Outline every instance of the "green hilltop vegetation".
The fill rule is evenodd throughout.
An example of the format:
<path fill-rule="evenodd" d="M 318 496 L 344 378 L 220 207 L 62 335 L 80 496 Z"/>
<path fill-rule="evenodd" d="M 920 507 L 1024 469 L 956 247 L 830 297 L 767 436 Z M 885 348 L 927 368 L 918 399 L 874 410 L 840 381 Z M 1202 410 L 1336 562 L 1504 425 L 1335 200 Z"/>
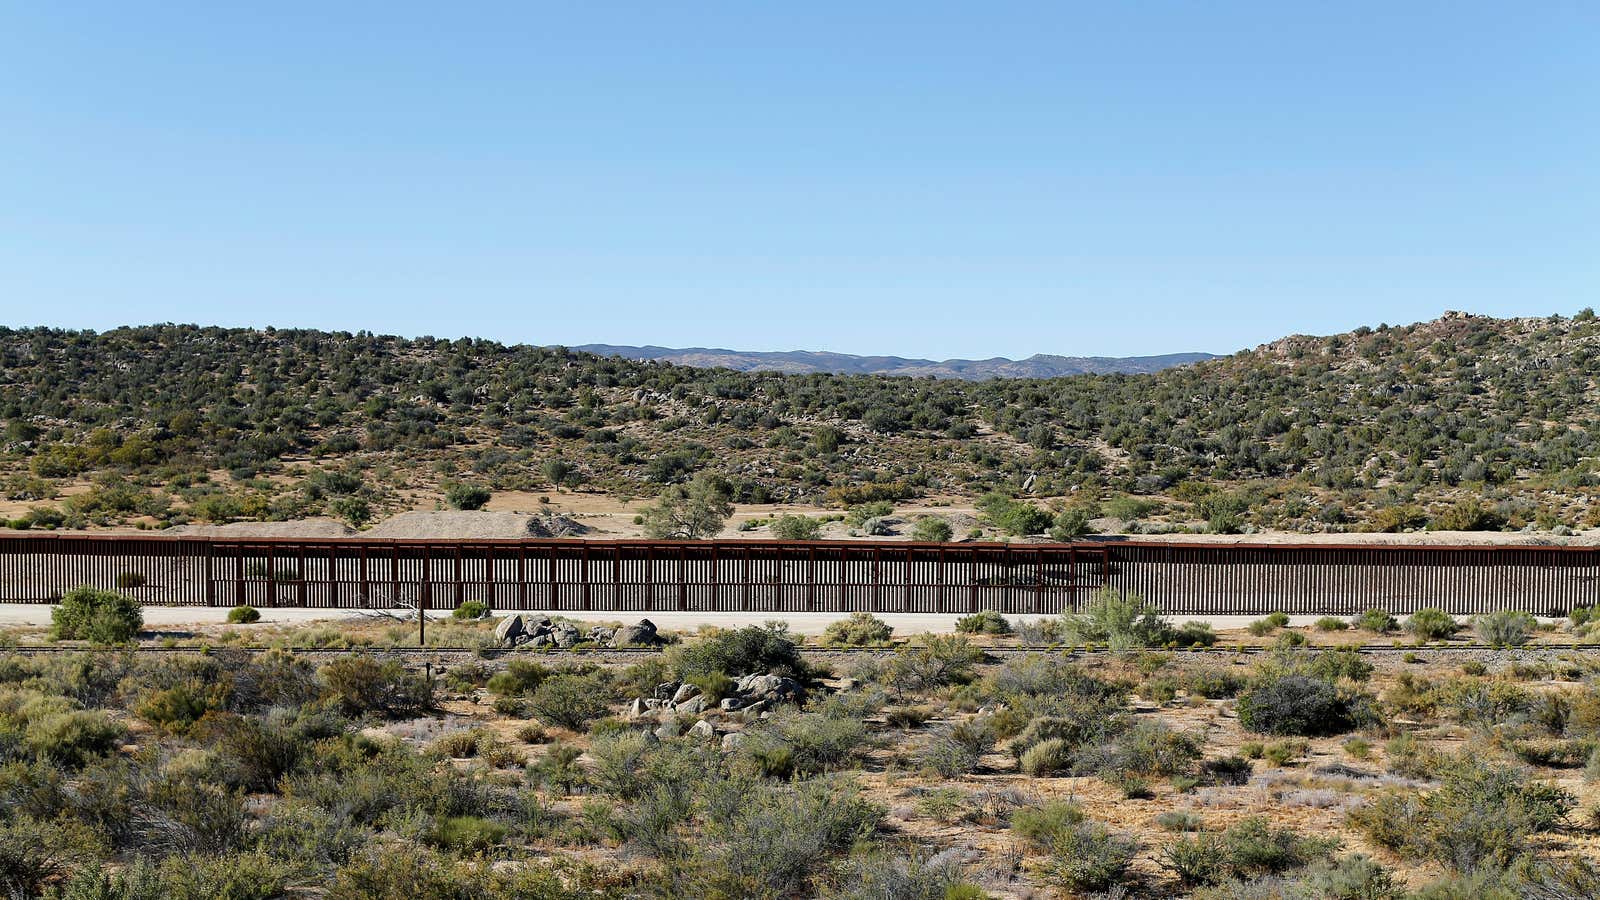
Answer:
<path fill-rule="evenodd" d="M 1223 358 L 1149 374 L 977 381 L 755 372 L 698 368 L 474 339 L 402 338 L 361 333 L 155 325 L 103 332 L 0 328 L 0 484 L 8 501 L 33 504 L 13 528 L 336 516 L 358 524 L 413 503 L 417 493 L 579 489 L 644 499 L 705 472 L 718 476 L 735 503 L 802 502 L 840 506 L 923 497 L 1029 496 L 1089 519 L 1137 520 L 1120 528 L 1290 531 L 1535 528 L 1560 531 L 1596 524 L 1596 373 L 1600 371 L 1600 322 L 1587 310 L 1573 317 L 1502 319 L 1451 313 L 1435 321 L 1321 337 L 1295 336 Z"/>

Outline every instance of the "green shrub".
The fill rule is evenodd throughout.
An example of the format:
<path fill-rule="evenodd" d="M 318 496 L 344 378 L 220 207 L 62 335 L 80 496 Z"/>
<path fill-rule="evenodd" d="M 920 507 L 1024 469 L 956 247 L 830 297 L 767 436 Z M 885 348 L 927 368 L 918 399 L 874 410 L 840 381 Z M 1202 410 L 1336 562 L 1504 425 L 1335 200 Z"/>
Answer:
<path fill-rule="evenodd" d="M 1315 623 L 1315 628 L 1320 631 L 1329 632 L 1346 630 L 1350 628 L 1350 623 L 1343 619 L 1329 616 L 1320 618 Z"/>
<path fill-rule="evenodd" d="M 1172 641 L 1179 647 L 1206 647 L 1213 646 L 1218 639 L 1211 625 L 1203 622 L 1190 621 L 1182 624 L 1173 636 Z"/>
<path fill-rule="evenodd" d="M 1474 617 L 1472 624 L 1480 640 L 1493 646 L 1502 647 L 1512 647 L 1521 646 L 1529 641 L 1537 627 L 1537 622 L 1531 614 L 1517 610 L 1500 610 Z"/>
<path fill-rule="evenodd" d="M 546 724 L 564 727 L 580 732 L 591 722 L 607 714 L 608 710 L 609 689 L 595 677 L 562 674 L 552 676 L 541 682 L 531 697 L 530 708 L 534 716 Z"/>
<path fill-rule="evenodd" d="M 892 635 L 893 628 L 869 612 L 858 611 L 853 613 L 847 618 L 829 623 L 822 636 L 822 643 L 831 646 L 880 646 L 888 643 Z"/>
<path fill-rule="evenodd" d="M 1573 796 L 1561 788 L 1531 779 L 1518 770 L 1464 754 L 1442 760 L 1435 770 L 1441 786 L 1431 791 L 1390 791 L 1349 813 L 1350 822 L 1376 844 L 1410 859 L 1432 860 L 1463 872 L 1508 865 L 1527 851 L 1531 836 L 1555 829 L 1575 805 Z"/>
<path fill-rule="evenodd" d="M 51 640 L 87 640 L 97 644 L 116 644 L 127 643 L 136 637 L 143 624 L 141 608 L 136 600 L 112 591 L 103 591 L 85 586 L 69 590 L 51 613 L 52 623 L 50 634 Z"/>
<path fill-rule="evenodd" d="M 1357 708 L 1353 699 L 1328 680 L 1304 675 L 1292 674 L 1266 680 L 1239 696 L 1237 707 L 1240 723 L 1247 730 L 1261 734 L 1315 736 L 1338 734 L 1349 730 L 1356 724 Z"/>
<path fill-rule="evenodd" d="M 1454 617 L 1437 608 L 1425 608 L 1419 610 L 1407 619 L 1405 625 L 1405 630 L 1422 640 L 1444 640 L 1455 634 L 1461 628 Z"/>
<path fill-rule="evenodd" d="M 917 518 L 913 523 L 912 536 L 914 540 L 922 542 L 949 542 L 953 536 L 953 529 L 949 522 L 941 517 L 933 515 L 924 515 Z"/>
<path fill-rule="evenodd" d="M 1199 741 L 1193 735 L 1173 730 L 1160 721 L 1145 721 L 1134 724 L 1103 743 L 1081 748 L 1074 761 L 1073 772 L 1079 775 L 1095 774 L 1108 782 L 1129 776 L 1143 777 L 1184 775 L 1192 773 L 1201 754 Z"/>
<path fill-rule="evenodd" d="M 941 729 L 930 736 L 919 757 L 923 769 L 946 778 L 954 778 L 974 771 L 983 755 L 991 748 L 994 742 L 994 733 L 988 722 L 981 720 L 972 720 Z"/>
<path fill-rule="evenodd" d="M 488 849 L 504 840 L 508 833 L 506 826 L 480 817 L 467 815 L 447 817 L 436 822 L 427 836 L 428 844 L 458 853 L 477 853 Z"/>
<path fill-rule="evenodd" d="M 1048 881 L 1073 892 L 1100 891 L 1123 882 L 1128 869 L 1139 850 L 1139 843 L 1130 837 L 1112 832 L 1101 823 L 1083 822 L 1063 830 L 1053 841 L 1047 858 L 1040 871 Z"/>
<path fill-rule="evenodd" d="M 1163 849 L 1161 863 L 1187 886 L 1218 884 L 1230 878 L 1247 878 L 1275 875 L 1325 859 L 1339 846 L 1338 840 L 1306 837 L 1292 829 L 1272 827 L 1264 817 L 1251 817 L 1238 822 L 1221 834 L 1203 833 L 1178 839 Z"/>
<path fill-rule="evenodd" d="M 260 620 L 261 616 L 260 612 L 253 607 L 246 605 L 240 605 L 231 609 L 227 615 L 227 621 L 232 624 L 247 624 L 254 623 Z"/>
<path fill-rule="evenodd" d="M 74 710 L 46 714 L 33 719 L 27 723 L 24 739 L 25 746 L 37 757 L 64 766 L 75 767 L 81 766 L 94 757 L 106 755 L 114 750 L 124 733 L 124 728 L 107 714 L 97 710 Z"/>
<path fill-rule="evenodd" d="M 807 516 L 785 514 L 775 518 L 770 527 L 771 532 L 777 539 L 798 541 L 803 540 L 818 540 L 821 535 L 822 520 Z"/>
<path fill-rule="evenodd" d="M 519 697 L 529 695 L 547 678 L 552 674 L 550 670 L 537 662 L 513 659 L 508 665 L 506 669 L 491 676 L 485 686 L 490 692 L 506 697 Z"/>
<path fill-rule="evenodd" d="M 144 694 L 135 706 L 134 712 L 147 722 L 169 732 L 183 735 L 207 713 L 225 708 L 228 694 L 227 684 L 204 683 L 197 679 L 186 679 L 165 689 L 155 689 Z"/>
<path fill-rule="evenodd" d="M 490 612 L 488 605 L 483 602 L 475 600 L 467 600 L 458 605 L 451 613 L 452 618 L 460 620 L 475 620 L 485 618 Z"/>
<path fill-rule="evenodd" d="M 1010 634 L 1012 630 L 1010 623 L 1004 616 L 994 610 L 983 610 L 975 614 L 958 619 L 955 626 L 958 632 L 973 634 L 1004 635 Z"/>
<path fill-rule="evenodd" d="M 1354 619 L 1353 625 L 1357 628 L 1378 634 L 1387 634 L 1397 629 L 1399 624 L 1393 615 L 1382 609 L 1371 608 L 1364 611 Z"/>
<path fill-rule="evenodd" d="M 453 508 L 459 510 L 477 510 L 486 505 L 492 496 L 490 491 L 480 486 L 461 483 L 447 485 L 445 493 L 446 502 Z"/>
<path fill-rule="evenodd" d="M 1063 627 L 1076 641 L 1105 644 L 1112 649 L 1129 649 L 1164 646 L 1175 638 L 1171 623 L 1161 617 L 1157 608 L 1145 602 L 1140 594 L 1132 593 L 1125 594 L 1112 588 L 1103 588 L 1093 595 L 1081 614 L 1069 614 L 1062 617 Z"/>
<path fill-rule="evenodd" d="M 346 714 L 354 716 L 376 714 L 389 718 L 407 718 L 420 715 L 434 705 L 434 685 L 430 679 L 408 671 L 396 660 L 379 661 L 366 655 L 340 656 L 322 668 L 319 675 L 328 696 Z"/>
<path fill-rule="evenodd" d="M 974 645 L 963 635 L 943 635 L 929 634 L 921 637 L 919 645 L 896 653 L 885 669 L 884 680 L 898 694 L 917 692 L 970 681 L 974 675 L 975 667 L 983 658 L 983 650 Z"/>
<path fill-rule="evenodd" d="M 1048 511 L 1028 502 L 1016 500 L 999 493 L 990 493 L 979 499 L 976 506 L 986 518 L 1004 533 L 1016 536 L 1040 534 L 1051 528 L 1055 517 Z"/>
<path fill-rule="evenodd" d="M 1072 763 L 1072 757 L 1068 743 L 1060 738 L 1051 738 L 1034 744 L 1024 751 L 1019 761 L 1019 769 L 1024 774 L 1032 776 L 1047 776 L 1070 770 Z"/>
<path fill-rule="evenodd" d="M 1078 805 L 1069 801 L 1049 801 L 1041 804 L 1021 806 L 1012 812 L 1010 826 L 1012 833 L 1026 842 L 1040 849 L 1046 849 L 1054 844 L 1057 837 L 1086 820 L 1085 814 Z"/>
<path fill-rule="evenodd" d="M 686 680 L 714 672 L 736 677 L 748 674 L 769 672 L 799 676 L 805 675 L 805 667 L 799 652 L 799 646 L 783 622 L 771 622 L 761 626 L 748 626 L 738 629 L 711 629 L 697 640 L 668 648 L 668 663 L 681 679 Z"/>
<path fill-rule="evenodd" d="M 1204 830 L 1204 821 L 1199 814 L 1189 810 L 1173 810 L 1159 813 L 1155 818 L 1155 823 L 1159 829 L 1170 832 L 1198 832 Z"/>

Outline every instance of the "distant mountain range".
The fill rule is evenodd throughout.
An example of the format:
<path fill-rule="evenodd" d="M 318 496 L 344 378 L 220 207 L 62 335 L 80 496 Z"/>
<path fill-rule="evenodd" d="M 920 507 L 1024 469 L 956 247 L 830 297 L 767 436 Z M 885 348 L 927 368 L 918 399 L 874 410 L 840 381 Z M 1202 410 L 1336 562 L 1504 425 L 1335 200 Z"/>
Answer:
<path fill-rule="evenodd" d="M 591 344 L 570 348 L 603 356 L 616 356 L 637 360 L 660 360 L 686 366 L 727 368 L 742 371 L 770 371 L 794 374 L 816 373 L 865 374 L 981 380 L 995 378 L 1046 378 L 1085 374 L 1148 373 L 1215 358 L 1214 354 L 1196 352 L 1134 357 L 1075 357 L 1039 354 L 1018 361 L 1001 357 L 979 360 L 953 359 L 940 361 L 889 356 L 869 356 L 811 351 L 761 352 L 706 348 L 676 348 Z"/>

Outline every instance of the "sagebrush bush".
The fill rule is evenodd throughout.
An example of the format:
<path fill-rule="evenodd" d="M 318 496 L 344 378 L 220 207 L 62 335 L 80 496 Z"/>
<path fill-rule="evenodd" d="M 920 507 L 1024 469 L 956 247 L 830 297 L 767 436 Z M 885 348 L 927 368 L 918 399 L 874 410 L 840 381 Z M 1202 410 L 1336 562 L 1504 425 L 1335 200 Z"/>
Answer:
<path fill-rule="evenodd" d="M 1379 634 L 1386 634 L 1397 629 L 1399 624 L 1395 617 L 1386 611 L 1378 608 L 1371 608 L 1364 611 L 1354 619 L 1353 625 L 1357 628 Z"/>
<path fill-rule="evenodd" d="M 1065 828 L 1055 836 L 1041 871 L 1048 880 L 1065 889 L 1076 892 L 1099 891 L 1123 882 L 1128 869 L 1141 847 L 1133 837 L 1113 832 L 1103 824 L 1085 821 Z"/>
<path fill-rule="evenodd" d="M 1068 742 L 1060 738 L 1051 738 L 1034 744 L 1023 752 L 1019 760 L 1019 770 L 1024 774 L 1032 776 L 1047 776 L 1070 770 L 1072 763 L 1072 755 Z"/>
<path fill-rule="evenodd" d="M 1153 604 L 1148 604 L 1138 593 L 1123 593 L 1108 587 L 1098 591 L 1092 596 L 1081 614 L 1062 615 L 1063 628 L 1077 641 L 1107 645 L 1114 650 L 1164 646 L 1174 639 L 1174 629 Z"/>
<path fill-rule="evenodd" d="M 551 670 L 537 662 L 515 659 L 509 662 L 506 669 L 496 673 L 488 679 L 486 686 L 489 691 L 502 696 L 517 697 L 528 695 L 538 688 L 541 683 L 552 674 Z"/>
<path fill-rule="evenodd" d="M 48 713 L 29 719 L 23 737 L 23 745 L 38 758 L 66 767 L 81 767 L 93 758 L 106 755 L 113 751 L 125 732 L 124 727 L 104 712 L 97 710 L 71 710 Z"/>
<path fill-rule="evenodd" d="M 227 615 L 227 621 L 231 624 L 249 624 L 257 622 L 262 618 L 259 611 L 253 607 L 246 605 L 241 605 L 230 609 Z"/>
<path fill-rule="evenodd" d="M 484 618 L 489 615 L 490 609 L 486 603 L 475 600 L 466 600 L 456 607 L 451 613 L 452 618 L 459 620 L 476 620 Z"/>
<path fill-rule="evenodd" d="M 685 680 L 715 672 L 736 677 L 748 674 L 768 672 L 803 677 L 806 671 L 797 643 L 784 623 L 775 622 L 760 626 L 748 626 L 738 629 L 708 629 L 696 640 L 669 647 L 667 661 L 679 678 Z"/>
<path fill-rule="evenodd" d="M 1004 616 L 994 610 L 982 610 L 975 614 L 959 618 L 955 626 L 958 632 L 973 634 L 1006 635 L 1012 632 L 1011 624 Z"/>
<path fill-rule="evenodd" d="M 889 643 L 893 630 L 887 623 L 868 612 L 858 611 L 851 614 L 848 618 L 832 622 L 826 627 L 822 636 L 822 643 L 826 645 L 860 647 L 885 645 Z"/>
<path fill-rule="evenodd" d="M 532 714 L 542 722 L 578 731 L 583 730 L 591 722 L 607 714 L 610 697 L 610 688 L 594 675 L 557 674 L 544 679 L 533 692 L 529 704 Z"/>
<path fill-rule="evenodd" d="M 772 535 L 781 540 L 817 540 L 821 535 L 822 521 L 808 516 L 785 514 L 777 517 L 770 525 Z"/>
<path fill-rule="evenodd" d="M 347 714 L 354 716 L 376 714 L 390 718 L 404 718 L 419 715 L 434 705 L 434 686 L 431 680 L 422 675 L 407 671 L 397 660 L 379 661 L 368 656 L 352 655 L 339 657 L 323 667 L 318 674 L 331 700 Z"/>
<path fill-rule="evenodd" d="M 1453 616 L 1437 608 L 1423 608 L 1411 615 L 1405 622 L 1405 630 L 1422 640 L 1443 640 L 1453 636 L 1461 627 Z"/>
<path fill-rule="evenodd" d="M 1493 646 L 1506 647 L 1516 647 L 1527 643 L 1537 628 L 1537 621 L 1531 614 L 1518 610 L 1500 610 L 1474 617 L 1472 621 L 1472 626 L 1480 640 Z"/>
<path fill-rule="evenodd" d="M 60 603 L 52 609 L 50 636 L 52 640 L 86 640 L 99 644 L 123 644 L 135 639 L 143 624 L 142 612 L 138 601 L 114 591 L 104 591 L 85 586 L 72 589 L 64 594 Z"/>
<path fill-rule="evenodd" d="M 1279 874 L 1327 858 L 1339 845 L 1338 839 L 1306 837 L 1291 828 L 1273 827 L 1263 816 L 1243 819 L 1220 834 L 1202 833 L 1177 839 L 1163 850 L 1161 863 L 1186 885 L 1192 886 L 1217 884 L 1229 878 L 1246 878 Z"/>
<path fill-rule="evenodd" d="M 1376 844 L 1411 859 L 1432 860 L 1462 872 L 1471 872 L 1487 866 L 1504 868 L 1527 851 L 1532 836 L 1555 829 L 1575 805 L 1575 798 L 1562 788 L 1532 779 L 1516 769 L 1464 754 L 1440 759 L 1433 768 L 1441 783 L 1438 788 L 1425 792 L 1412 790 L 1387 792 L 1349 813 L 1349 821 Z"/>
<path fill-rule="evenodd" d="M 1339 734 L 1354 728 L 1360 709 L 1356 700 L 1329 680 L 1305 675 L 1291 674 L 1262 681 L 1239 696 L 1237 706 L 1240 723 L 1247 730 L 1261 734 L 1311 736 Z"/>

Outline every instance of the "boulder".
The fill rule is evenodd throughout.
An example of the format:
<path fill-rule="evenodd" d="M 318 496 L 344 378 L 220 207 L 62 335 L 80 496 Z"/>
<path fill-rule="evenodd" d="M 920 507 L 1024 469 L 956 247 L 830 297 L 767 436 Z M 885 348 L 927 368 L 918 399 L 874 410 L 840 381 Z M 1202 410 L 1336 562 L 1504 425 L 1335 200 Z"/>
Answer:
<path fill-rule="evenodd" d="M 659 699 L 666 701 L 675 701 L 677 692 L 680 686 L 680 682 L 659 683 L 655 689 L 654 696 Z"/>
<path fill-rule="evenodd" d="M 612 638 L 613 646 L 620 647 L 628 645 L 654 645 L 661 642 L 655 625 L 649 619 L 642 619 L 637 623 L 617 628 Z"/>
<path fill-rule="evenodd" d="M 747 705 L 748 701 L 744 698 L 735 696 L 723 698 L 718 706 L 724 711 L 735 711 Z"/>
<path fill-rule="evenodd" d="M 745 739 L 745 735 L 740 732 L 730 732 L 723 735 L 721 739 L 721 749 L 724 751 L 731 751 L 736 749 Z"/>
<path fill-rule="evenodd" d="M 529 647 L 538 648 L 553 646 L 555 642 L 551 634 L 547 633 L 541 633 L 532 636 L 529 642 Z"/>
<path fill-rule="evenodd" d="M 500 620 L 495 626 L 494 635 L 497 642 L 515 647 L 517 640 L 527 635 L 526 623 L 521 615 L 513 615 Z"/>
<path fill-rule="evenodd" d="M 552 628 L 550 634 L 556 646 L 565 649 L 576 645 L 581 639 L 580 633 L 576 627 L 566 623 L 561 623 Z"/>
<path fill-rule="evenodd" d="M 640 698 L 635 698 L 628 706 L 625 711 L 625 715 L 630 718 L 635 718 L 645 714 L 647 710 L 644 699 Z"/>
<path fill-rule="evenodd" d="M 764 698 L 768 697 L 785 698 L 797 696 L 802 692 L 799 683 L 787 677 L 769 674 L 749 676 L 739 682 L 740 691 L 754 696 Z"/>
<path fill-rule="evenodd" d="M 693 697 L 698 696 L 701 692 L 699 688 L 692 684 L 680 684 L 675 690 L 670 699 L 676 704 L 680 704 Z"/>
<path fill-rule="evenodd" d="M 687 734 L 692 737 L 702 740 L 709 740 L 715 736 L 715 731 L 709 722 L 702 719 L 698 721 L 688 730 Z"/>
<path fill-rule="evenodd" d="M 687 714 L 699 714 L 707 709 L 706 698 L 702 695 L 697 694 L 687 699 L 673 704 L 674 709 L 679 712 Z"/>
<path fill-rule="evenodd" d="M 612 642 L 615 630 L 604 626 L 593 626 L 589 630 L 586 636 L 588 640 L 598 644 L 604 645 Z"/>

